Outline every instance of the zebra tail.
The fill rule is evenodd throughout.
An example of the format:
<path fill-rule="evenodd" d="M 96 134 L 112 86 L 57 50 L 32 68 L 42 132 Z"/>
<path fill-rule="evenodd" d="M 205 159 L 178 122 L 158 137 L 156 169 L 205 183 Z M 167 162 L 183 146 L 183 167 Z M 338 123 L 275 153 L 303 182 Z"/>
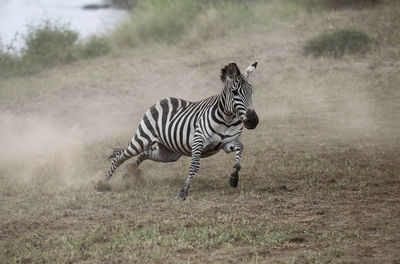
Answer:
<path fill-rule="evenodd" d="M 121 147 L 113 147 L 112 149 L 113 151 L 111 155 L 107 158 L 107 160 L 111 160 L 122 154 L 124 152 L 125 148 Z"/>

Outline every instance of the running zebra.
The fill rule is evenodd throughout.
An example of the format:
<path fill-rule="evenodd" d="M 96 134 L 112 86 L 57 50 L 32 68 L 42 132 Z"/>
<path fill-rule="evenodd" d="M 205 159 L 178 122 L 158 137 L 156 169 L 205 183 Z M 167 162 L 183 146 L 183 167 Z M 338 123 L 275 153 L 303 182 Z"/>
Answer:
<path fill-rule="evenodd" d="M 257 66 L 257 61 L 247 68 L 242 74 L 235 63 L 231 63 L 222 68 L 220 78 L 225 87 L 220 94 L 195 102 L 170 97 L 160 101 L 148 109 L 141 121 L 134 137 L 126 148 L 114 150 L 109 159 L 113 159 L 111 167 L 105 177 L 105 181 L 109 181 L 116 169 L 125 161 L 134 156 L 138 156 L 133 165 L 138 166 L 146 159 L 161 162 L 171 162 L 176 161 L 183 155 L 193 157 L 189 170 L 189 175 L 178 196 L 182 200 L 186 199 L 194 175 L 200 168 L 200 158 L 212 156 L 222 149 L 227 153 L 235 151 L 236 155 L 232 173 L 229 182 L 232 187 L 238 186 L 241 155 L 243 150 L 243 144 L 239 141 L 244 126 L 248 129 L 254 129 L 258 124 L 259 120 L 252 103 L 252 86 L 248 83 L 247 79 Z"/>

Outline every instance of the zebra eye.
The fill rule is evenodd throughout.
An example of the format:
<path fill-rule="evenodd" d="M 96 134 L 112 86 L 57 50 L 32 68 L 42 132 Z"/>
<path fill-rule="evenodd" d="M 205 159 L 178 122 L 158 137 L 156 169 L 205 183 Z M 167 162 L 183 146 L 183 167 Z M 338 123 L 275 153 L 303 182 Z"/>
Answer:
<path fill-rule="evenodd" d="M 239 93 L 239 89 L 232 89 L 232 93 L 235 95 L 238 95 Z"/>

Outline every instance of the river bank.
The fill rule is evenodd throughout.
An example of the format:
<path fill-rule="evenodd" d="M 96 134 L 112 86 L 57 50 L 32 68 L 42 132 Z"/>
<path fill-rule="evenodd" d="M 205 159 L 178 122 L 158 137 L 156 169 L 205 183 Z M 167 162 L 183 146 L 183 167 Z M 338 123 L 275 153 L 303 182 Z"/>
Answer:
<path fill-rule="evenodd" d="M 37 1 L 23 0 L 19 1 L 3 0 L 0 3 L 0 15 L 2 22 L 0 25 L 0 40 L 4 47 L 11 46 L 18 50 L 22 48 L 24 44 L 23 39 L 29 31 L 45 21 L 50 21 L 55 24 L 62 25 L 68 25 L 68 28 L 78 33 L 80 39 L 85 39 L 92 35 L 103 35 L 109 31 L 129 15 L 127 10 L 116 8 L 95 8 L 97 9 L 83 8 L 89 4 L 93 6 L 104 6 L 105 2 L 98 0 L 94 1 L 80 0 L 75 0 L 64 2 L 53 0 L 43 0 Z"/>

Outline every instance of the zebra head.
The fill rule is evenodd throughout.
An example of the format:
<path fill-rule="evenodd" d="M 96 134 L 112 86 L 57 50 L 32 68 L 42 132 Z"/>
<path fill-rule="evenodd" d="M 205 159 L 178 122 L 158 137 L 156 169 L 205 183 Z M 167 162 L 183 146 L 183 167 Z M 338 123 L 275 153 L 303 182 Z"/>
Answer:
<path fill-rule="evenodd" d="M 252 87 L 250 83 L 248 83 L 247 79 L 256 68 L 257 66 L 257 62 L 255 62 L 246 69 L 245 72 L 241 73 L 238 67 L 235 63 L 231 63 L 223 68 L 221 71 L 221 79 L 225 86 L 224 92 L 226 92 L 226 106 L 230 108 L 230 112 L 234 113 L 243 123 L 247 129 L 254 129 L 258 125 L 259 121 L 258 117 L 254 109 L 252 99 Z"/>

